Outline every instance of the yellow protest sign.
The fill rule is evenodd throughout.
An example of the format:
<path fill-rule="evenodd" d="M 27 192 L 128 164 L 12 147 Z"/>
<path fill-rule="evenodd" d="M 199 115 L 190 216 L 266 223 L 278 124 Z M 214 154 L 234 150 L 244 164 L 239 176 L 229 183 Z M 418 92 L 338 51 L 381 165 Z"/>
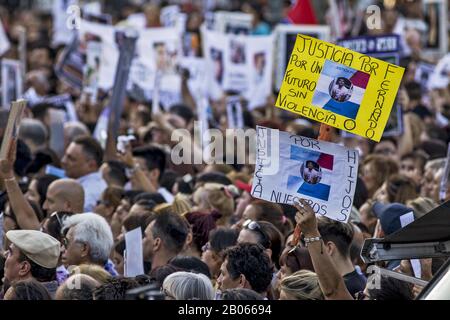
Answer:
<path fill-rule="evenodd" d="M 296 113 L 300 115 L 331 126 L 374 140 L 378 142 L 381 138 L 397 94 L 404 71 L 401 67 L 377 59 L 339 46 L 304 35 L 299 34 L 294 47 L 276 103 L 277 107 Z"/>

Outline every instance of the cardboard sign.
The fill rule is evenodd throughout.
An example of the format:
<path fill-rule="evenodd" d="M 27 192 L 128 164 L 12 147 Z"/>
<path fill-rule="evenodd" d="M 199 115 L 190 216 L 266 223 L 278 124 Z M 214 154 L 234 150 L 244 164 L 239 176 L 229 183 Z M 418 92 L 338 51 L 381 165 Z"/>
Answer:
<path fill-rule="evenodd" d="M 404 72 L 403 68 L 348 49 L 303 35 L 298 35 L 297 39 L 276 104 L 277 107 L 296 113 L 302 116 L 373 140 L 378 142 L 381 138 L 396 96 Z"/>
<path fill-rule="evenodd" d="M 2 59 L 1 66 L 2 92 L 2 107 L 8 110 L 12 101 L 15 101 L 22 98 L 23 90 L 22 65 L 20 61 L 6 59 Z"/>
<path fill-rule="evenodd" d="M 263 199 L 274 203 L 291 204 L 301 198 L 308 200 L 311 206 L 317 214 L 325 216 L 338 221 L 347 222 L 351 212 L 358 173 L 358 152 L 332 143 L 320 141 L 287 133 L 276 130 L 257 126 L 257 144 L 256 149 L 257 155 L 255 171 L 251 195 L 256 198 Z"/>
<path fill-rule="evenodd" d="M 8 155 L 12 141 L 18 138 L 19 127 L 22 115 L 27 103 L 26 100 L 20 100 L 13 102 L 9 113 L 8 122 L 5 130 L 1 147 L 0 152 L 0 159 L 6 159 Z"/>

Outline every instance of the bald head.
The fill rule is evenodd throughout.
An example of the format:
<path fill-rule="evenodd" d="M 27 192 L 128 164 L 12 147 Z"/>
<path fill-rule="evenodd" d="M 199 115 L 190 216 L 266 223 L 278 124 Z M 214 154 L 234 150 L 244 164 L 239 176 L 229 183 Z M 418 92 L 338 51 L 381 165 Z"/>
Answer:
<path fill-rule="evenodd" d="M 56 293 L 55 300 L 93 300 L 93 292 L 100 284 L 99 282 L 90 276 L 83 274 L 77 274 L 68 278 L 58 289 Z"/>
<path fill-rule="evenodd" d="M 82 213 L 84 208 L 84 197 L 85 199 L 84 191 L 80 183 L 75 180 L 71 179 L 61 179 L 53 182 L 49 187 L 47 191 L 47 197 L 43 207 L 47 212 L 52 213 L 56 211 L 63 211 L 77 213 Z"/>

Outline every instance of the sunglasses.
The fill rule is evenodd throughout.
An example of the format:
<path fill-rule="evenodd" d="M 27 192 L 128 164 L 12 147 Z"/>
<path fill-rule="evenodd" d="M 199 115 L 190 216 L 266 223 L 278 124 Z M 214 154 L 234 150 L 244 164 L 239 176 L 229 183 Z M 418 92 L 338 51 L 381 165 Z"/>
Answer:
<path fill-rule="evenodd" d="M 243 225 L 244 228 L 252 231 L 257 232 L 262 236 L 262 241 L 261 245 L 266 249 L 269 249 L 271 246 L 271 242 L 269 237 L 262 229 L 259 223 L 255 221 L 248 219 L 250 220 L 245 221 Z"/>

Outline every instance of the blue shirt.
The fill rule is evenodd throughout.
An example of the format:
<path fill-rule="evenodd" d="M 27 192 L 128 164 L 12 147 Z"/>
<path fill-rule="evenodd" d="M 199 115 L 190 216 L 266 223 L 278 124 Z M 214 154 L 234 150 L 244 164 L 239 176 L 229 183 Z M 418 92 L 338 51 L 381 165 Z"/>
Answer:
<path fill-rule="evenodd" d="M 85 194 L 85 198 L 84 209 L 85 212 L 92 212 L 101 196 L 103 192 L 107 187 L 107 183 L 104 180 L 100 172 L 95 172 L 84 176 L 78 179 L 78 181 L 82 186 L 84 190 Z"/>

